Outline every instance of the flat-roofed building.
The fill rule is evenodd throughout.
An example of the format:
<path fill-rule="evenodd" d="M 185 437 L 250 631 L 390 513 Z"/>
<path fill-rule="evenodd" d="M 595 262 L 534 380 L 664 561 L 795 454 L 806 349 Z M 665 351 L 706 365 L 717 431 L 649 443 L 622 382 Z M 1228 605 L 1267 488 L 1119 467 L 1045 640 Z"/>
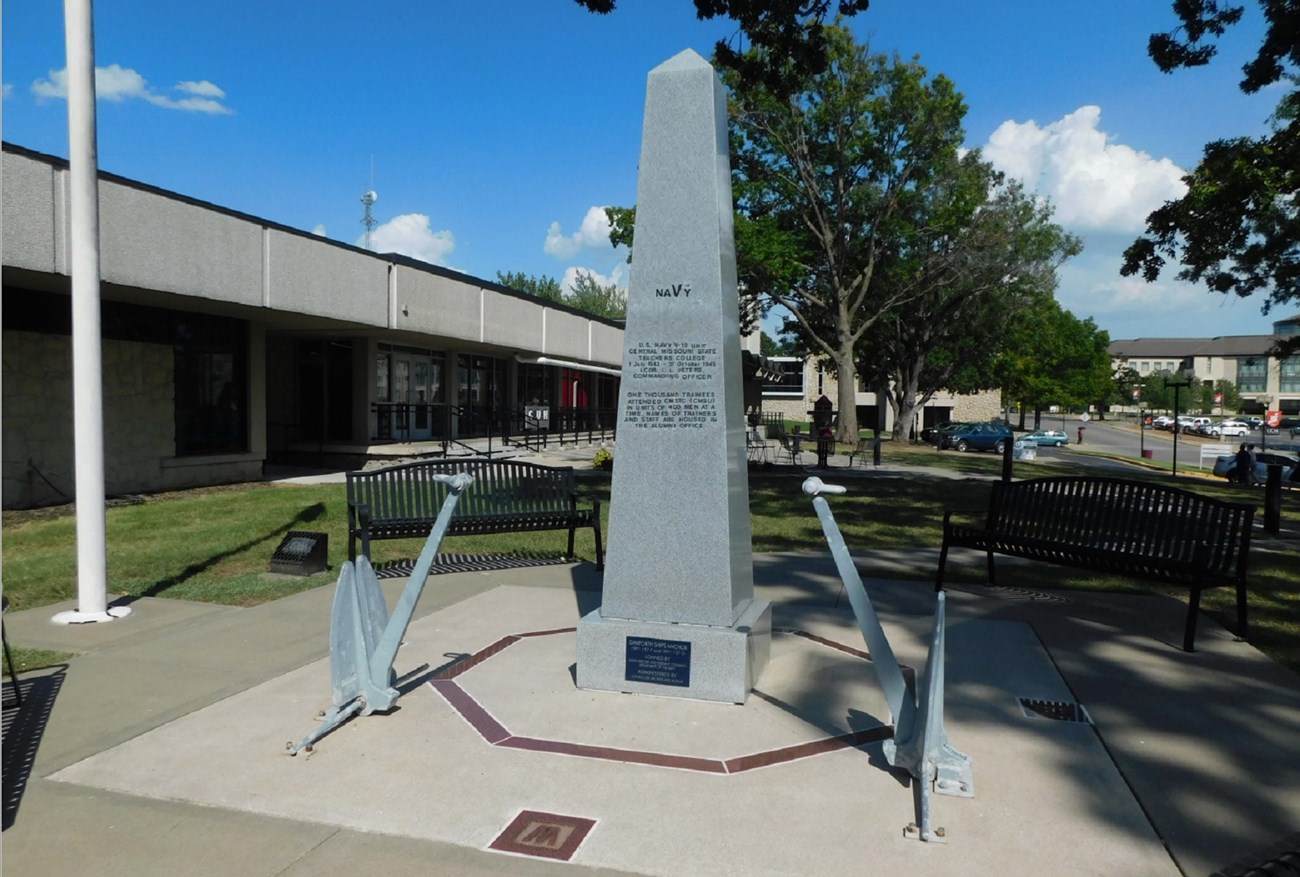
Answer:
<path fill-rule="evenodd" d="M 1109 349 L 1113 364 L 1118 369 L 1127 366 L 1142 376 L 1181 371 L 1193 373 L 1197 379 L 1211 386 L 1221 380 L 1235 385 L 1243 400 L 1243 413 L 1258 414 L 1273 410 L 1288 416 L 1300 415 L 1300 353 L 1281 360 L 1268 354 L 1280 339 L 1300 334 L 1300 314 L 1273 322 L 1272 334 L 1227 336 L 1208 338 L 1141 338 L 1112 341 Z"/>
<path fill-rule="evenodd" d="M 267 462 L 356 462 L 379 444 L 460 440 L 547 425 L 614 427 L 623 325 L 484 280 L 394 254 L 379 254 L 104 172 L 99 184 L 106 487 L 109 495 L 256 479 Z M 73 496 L 73 470 L 68 164 L 63 160 L 5 143 L 3 150 L 3 505 L 12 508 L 66 500 Z"/>

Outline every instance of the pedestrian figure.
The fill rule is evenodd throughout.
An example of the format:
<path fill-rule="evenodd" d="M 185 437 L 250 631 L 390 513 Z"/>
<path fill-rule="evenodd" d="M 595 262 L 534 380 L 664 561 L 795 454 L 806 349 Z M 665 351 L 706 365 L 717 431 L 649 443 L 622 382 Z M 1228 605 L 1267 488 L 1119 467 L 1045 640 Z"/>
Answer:
<path fill-rule="evenodd" d="M 1082 444 L 1084 439 L 1084 435 L 1085 427 L 1079 426 L 1077 430 L 1077 444 Z"/>
<path fill-rule="evenodd" d="M 1247 442 L 1241 442 L 1235 457 L 1234 467 L 1231 472 L 1231 480 L 1239 484 L 1248 484 L 1247 473 L 1251 469 L 1250 456 Z"/>
<path fill-rule="evenodd" d="M 1246 484 L 1253 486 L 1258 484 L 1258 479 L 1256 475 L 1257 458 L 1254 444 L 1248 444 L 1247 449 L 1248 463 Z"/>

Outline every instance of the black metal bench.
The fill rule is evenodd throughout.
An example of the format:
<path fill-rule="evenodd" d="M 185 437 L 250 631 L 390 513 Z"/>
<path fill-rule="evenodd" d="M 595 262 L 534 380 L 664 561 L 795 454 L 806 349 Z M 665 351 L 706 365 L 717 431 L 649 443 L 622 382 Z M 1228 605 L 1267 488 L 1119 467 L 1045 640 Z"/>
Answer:
<path fill-rule="evenodd" d="M 469 535 L 568 529 L 569 535 L 567 557 L 574 557 L 575 530 L 586 527 L 594 530 L 597 569 L 603 569 L 599 498 L 592 500 L 591 508 L 579 508 L 573 468 L 551 467 L 512 461 L 435 461 L 415 462 L 371 470 L 350 472 L 346 475 L 349 533 L 349 559 L 356 560 L 358 540 L 363 554 L 369 557 L 371 540 L 428 537 L 447 493 L 446 485 L 429 477 L 433 474 L 470 473 L 475 481 L 460 499 L 446 535 Z"/>
<path fill-rule="evenodd" d="M 986 552 L 988 583 L 995 584 L 994 554 L 1002 554 L 1185 586 L 1191 591 L 1182 648 L 1192 652 L 1201 591 L 1207 587 L 1236 586 L 1239 638 L 1247 636 L 1247 599 L 1246 582 L 1254 507 L 1217 500 L 1185 490 L 1145 482 L 1081 476 L 995 482 L 984 527 L 953 524 L 951 511 L 944 514 L 944 535 L 935 588 L 942 589 L 949 547 L 964 547 Z"/>

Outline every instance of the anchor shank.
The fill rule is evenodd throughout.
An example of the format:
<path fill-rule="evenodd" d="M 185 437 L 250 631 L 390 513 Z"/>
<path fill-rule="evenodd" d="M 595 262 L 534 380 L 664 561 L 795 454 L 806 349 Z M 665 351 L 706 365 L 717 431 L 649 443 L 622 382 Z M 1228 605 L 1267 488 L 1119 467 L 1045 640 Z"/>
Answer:
<path fill-rule="evenodd" d="M 448 527 L 460 496 L 473 480 L 467 472 L 453 475 L 434 474 L 433 478 L 448 485 L 449 491 L 429 536 L 406 585 L 373 652 L 370 662 L 371 679 L 387 680 L 391 668 Z"/>

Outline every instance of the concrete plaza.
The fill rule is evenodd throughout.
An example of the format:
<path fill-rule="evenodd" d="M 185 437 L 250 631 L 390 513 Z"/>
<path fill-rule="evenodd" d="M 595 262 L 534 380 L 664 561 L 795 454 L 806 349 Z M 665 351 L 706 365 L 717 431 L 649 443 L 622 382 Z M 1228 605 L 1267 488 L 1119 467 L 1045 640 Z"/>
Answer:
<path fill-rule="evenodd" d="M 327 654 L 330 587 L 249 609 L 143 598 L 126 621 L 78 629 L 50 625 L 56 606 L 12 614 L 6 621 L 11 641 L 82 653 L 66 666 L 25 676 L 23 709 L 6 709 L 4 866 L 11 875 L 444 874 L 859 874 L 868 870 L 915 874 L 1229 874 L 1282 842 L 1296 848 L 1300 798 L 1300 680 L 1204 618 L 1195 655 L 1178 650 L 1184 606 L 1173 598 L 954 587 L 949 598 L 947 734 L 974 762 L 974 798 L 935 797 L 935 823 L 945 828 L 946 844 L 925 844 L 902 836 L 915 817 L 913 788 L 886 768 L 880 753 L 887 712 L 829 557 L 772 554 L 756 556 L 757 593 L 775 606 L 772 662 L 744 707 L 580 690 L 573 685 L 574 624 L 599 602 L 600 576 L 588 563 L 453 573 L 431 577 L 395 669 L 415 672 L 396 711 L 355 719 L 322 740 L 309 756 L 288 757 L 283 744 L 306 735 L 331 696 Z M 863 553 L 857 560 L 901 662 L 919 669 L 934 604 L 931 588 L 895 576 L 934 568 L 934 551 Z M 404 579 L 384 583 L 391 604 Z"/>

